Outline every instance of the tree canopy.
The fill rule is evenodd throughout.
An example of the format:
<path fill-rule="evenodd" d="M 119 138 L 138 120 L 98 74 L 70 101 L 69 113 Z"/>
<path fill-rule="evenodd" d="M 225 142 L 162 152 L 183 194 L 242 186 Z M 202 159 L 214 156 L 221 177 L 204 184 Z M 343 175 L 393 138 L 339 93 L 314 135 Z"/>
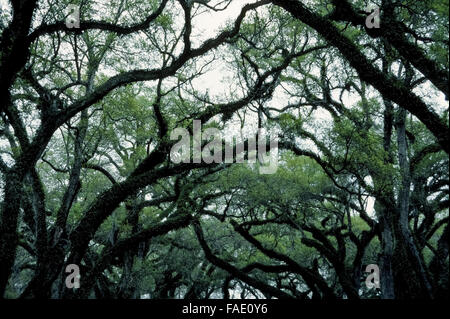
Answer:
<path fill-rule="evenodd" d="M 449 66 L 449 0 L 309 0 L 126 0 L 98 1 L 13 0 L 0 2 L 0 290 L 1 298 L 153 298 L 204 299 L 208 298 L 349 299 L 448 299 L 449 255 L 449 115 L 448 92 Z M 201 121 L 201 133 L 220 132 L 220 141 L 200 140 L 204 156 L 211 151 L 235 146 L 236 152 L 218 161 L 196 161 L 196 121 Z M 272 153 L 276 149 L 276 171 L 261 174 L 263 150 L 250 151 L 256 137 Z M 193 135 L 183 161 L 172 159 L 180 130 Z M 80 272 L 79 288 L 67 287 L 67 265 L 76 265 Z M 366 285 L 368 264 L 379 267 L 379 288 Z M 369 6 L 379 8 L 379 27 L 366 22 L 373 16 Z M 67 23 L 74 13 L 79 13 L 79 24 Z M 269 138 L 260 139 L 263 129 Z"/>

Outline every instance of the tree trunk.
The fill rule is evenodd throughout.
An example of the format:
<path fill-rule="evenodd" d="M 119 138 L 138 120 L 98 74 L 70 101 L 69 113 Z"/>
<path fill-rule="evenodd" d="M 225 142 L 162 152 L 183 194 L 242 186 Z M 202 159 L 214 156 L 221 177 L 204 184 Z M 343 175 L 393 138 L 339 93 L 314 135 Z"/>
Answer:
<path fill-rule="evenodd" d="M 399 163 L 401 174 L 401 184 L 398 196 L 398 211 L 395 217 L 394 229 L 396 238 L 394 265 L 394 275 L 396 294 L 399 299 L 412 298 L 432 298 L 432 291 L 430 283 L 423 259 L 414 241 L 409 225 L 409 210 L 410 188 L 411 179 L 410 176 L 410 168 L 408 159 L 405 122 L 406 122 L 406 110 L 400 107 L 397 118 L 397 134 Z"/>

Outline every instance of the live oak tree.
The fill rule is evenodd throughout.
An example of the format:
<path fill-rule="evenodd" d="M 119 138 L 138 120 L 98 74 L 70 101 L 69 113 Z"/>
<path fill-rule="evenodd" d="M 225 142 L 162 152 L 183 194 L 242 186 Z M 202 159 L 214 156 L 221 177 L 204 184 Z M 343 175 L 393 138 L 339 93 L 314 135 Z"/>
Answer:
<path fill-rule="evenodd" d="M 373 1 L 380 9 L 380 28 L 368 28 L 365 1 L 335 1 L 261 0 L 245 5 L 213 38 L 200 37 L 202 16 L 220 16 L 238 1 L 163 0 L 143 1 L 118 0 L 109 2 L 12 0 L 0 13 L 0 191 L 0 295 L 5 298 L 291 298 L 303 299 L 372 298 L 448 298 L 448 218 L 449 210 L 448 104 L 438 102 L 448 99 L 448 1 Z M 175 142 L 169 135 L 176 128 L 193 129 L 193 120 L 201 120 L 204 126 L 243 136 L 241 142 L 248 146 L 246 132 L 263 128 L 279 136 L 278 171 L 272 175 L 259 175 L 258 163 L 172 163 L 169 153 Z M 201 81 L 207 73 L 218 72 L 218 64 L 229 71 L 221 93 L 209 92 Z M 368 289 L 365 284 L 367 264 L 380 265 L 381 290 Z M 65 283 L 67 264 L 79 265 L 81 272 L 80 289 L 67 289 Z M 80 7 L 81 20 L 79 29 L 65 26 L 66 8 L 71 3 Z"/>

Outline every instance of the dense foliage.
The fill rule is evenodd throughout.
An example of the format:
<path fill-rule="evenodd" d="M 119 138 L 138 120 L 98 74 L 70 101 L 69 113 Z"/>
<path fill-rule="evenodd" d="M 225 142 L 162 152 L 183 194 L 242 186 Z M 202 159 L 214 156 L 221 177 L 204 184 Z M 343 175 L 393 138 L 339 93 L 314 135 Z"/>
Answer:
<path fill-rule="evenodd" d="M 368 1 L 356 0 L 145 0 L 80 1 L 16 0 L 0 2 L 0 281 L 0 296 L 7 298 L 291 298 L 303 299 L 416 298 L 448 298 L 449 256 L 449 123 L 448 84 L 449 0 L 376 0 L 369 3 L 380 8 L 380 28 L 367 27 Z M 202 120 L 202 129 L 218 128 L 225 139 L 233 135 L 246 146 L 250 135 L 262 128 L 278 139 L 278 168 L 274 174 L 260 174 L 259 163 L 216 163 L 174 162 L 169 153 L 177 141 L 170 137 L 176 127 L 192 131 L 194 120 Z M 66 265 L 79 265 L 81 277 L 79 289 L 66 288 Z M 366 265 L 380 266 L 380 290 L 366 286 Z M 65 23 L 70 3 L 80 8 L 80 27 L 69 28 Z M 219 28 L 212 27 L 216 20 L 223 21 Z"/>

